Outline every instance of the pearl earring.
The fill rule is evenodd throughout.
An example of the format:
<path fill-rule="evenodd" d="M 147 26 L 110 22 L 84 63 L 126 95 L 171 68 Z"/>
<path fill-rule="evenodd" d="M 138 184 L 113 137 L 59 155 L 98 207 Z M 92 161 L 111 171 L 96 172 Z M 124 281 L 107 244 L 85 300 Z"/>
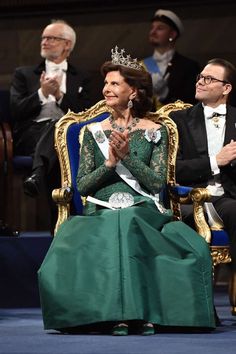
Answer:
<path fill-rule="evenodd" d="M 172 42 L 173 40 L 174 39 L 170 37 L 169 40 L 169 42 Z"/>

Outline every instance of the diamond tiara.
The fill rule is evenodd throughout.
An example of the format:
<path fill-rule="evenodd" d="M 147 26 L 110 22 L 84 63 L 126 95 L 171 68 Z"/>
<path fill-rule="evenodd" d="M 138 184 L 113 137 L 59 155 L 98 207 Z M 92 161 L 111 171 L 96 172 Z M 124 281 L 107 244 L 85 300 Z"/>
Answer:
<path fill-rule="evenodd" d="M 120 65 L 137 70 L 142 70 L 143 68 L 141 63 L 139 63 L 137 59 L 132 59 L 130 55 L 124 56 L 125 50 L 123 49 L 120 50 L 120 53 L 117 45 L 115 48 L 116 49 L 111 49 L 111 60 L 113 64 Z"/>

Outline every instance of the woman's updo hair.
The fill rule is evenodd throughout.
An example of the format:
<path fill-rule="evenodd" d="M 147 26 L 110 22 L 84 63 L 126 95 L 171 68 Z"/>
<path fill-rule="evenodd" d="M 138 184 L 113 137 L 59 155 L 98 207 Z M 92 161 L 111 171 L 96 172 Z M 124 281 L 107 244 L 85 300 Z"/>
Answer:
<path fill-rule="evenodd" d="M 137 93 L 136 97 L 132 100 L 133 104 L 133 111 L 135 116 L 141 118 L 145 116 L 147 112 L 151 110 L 153 103 L 153 91 L 152 80 L 151 76 L 145 69 L 139 70 L 134 69 L 118 64 L 114 64 L 110 61 L 103 63 L 101 69 L 101 73 L 104 77 L 110 72 L 114 71 L 118 71 L 124 79 L 127 84 L 137 89 Z"/>

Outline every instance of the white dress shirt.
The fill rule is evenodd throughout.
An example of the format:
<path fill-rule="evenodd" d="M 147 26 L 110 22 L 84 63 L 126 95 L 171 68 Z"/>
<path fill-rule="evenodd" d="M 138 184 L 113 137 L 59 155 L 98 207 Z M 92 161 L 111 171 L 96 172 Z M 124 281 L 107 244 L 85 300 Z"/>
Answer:
<path fill-rule="evenodd" d="M 218 164 L 217 166 L 216 156 L 222 148 L 224 142 L 226 122 L 226 104 L 222 104 L 215 108 L 203 105 L 204 111 L 206 129 L 207 135 L 208 149 L 210 161 L 211 169 L 214 181 L 214 183 L 208 185 L 207 188 L 213 196 L 219 196 L 224 194 L 223 188 L 220 181 L 219 177 L 220 171 Z M 213 115 L 215 113 L 220 114 L 214 120 Z"/>
<path fill-rule="evenodd" d="M 165 75 L 167 68 L 169 64 L 172 59 L 174 54 L 174 50 L 172 49 L 163 54 L 159 53 L 156 49 L 154 52 L 153 57 L 155 61 L 156 61 L 160 71 L 163 77 Z"/>
<path fill-rule="evenodd" d="M 57 120 L 62 117 L 64 113 L 59 106 L 63 98 L 63 95 L 57 102 L 55 96 L 49 94 L 47 98 L 44 96 L 41 88 L 39 88 L 38 93 L 41 104 L 41 109 L 40 114 L 33 120 L 39 123 L 46 121 L 53 120 Z M 46 59 L 45 66 L 46 76 L 51 77 L 56 77 L 60 84 L 60 90 L 64 95 L 66 92 L 66 73 L 68 66 L 67 60 L 65 60 L 59 64 L 53 62 Z"/>
<path fill-rule="evenodd" d="M 156 72 L 151 74 L 152 78 L 154 93 L 158 100 L 162 101 L 166 98 L 169 92 L 168 83 L 169 72 L 167 72 L 167 69 L 170 62 L 171 61 L 174 54 L 174 50 L 170 50 L 166 52 L 163 54 L 160 53 L 156 50 L 153 55 L 153 59 L 156 61 L 160 72 Z"/>
<path fill-rule="evenodd" d="M 46 75 L 49 77 L 57 76 L 58 79 L 60 83 L 60 90 L 64 95 L 66 92 L 66 73 L 68 66 L 68 64 L 66 60 L 65 60 L 59 64 L 57 64 L 53 62 L 46 59 L 45 64 Z M 49 97 L 45 97 L 42 92 L 41 88 L 39 88 L 38 92 L 40 100 L 42 105 L 47 103 L 50 102 L 56 101 L 55 97 L 52 95 L 47 96 Z M 57 102 L 60 103 L 60 100 Z"/>

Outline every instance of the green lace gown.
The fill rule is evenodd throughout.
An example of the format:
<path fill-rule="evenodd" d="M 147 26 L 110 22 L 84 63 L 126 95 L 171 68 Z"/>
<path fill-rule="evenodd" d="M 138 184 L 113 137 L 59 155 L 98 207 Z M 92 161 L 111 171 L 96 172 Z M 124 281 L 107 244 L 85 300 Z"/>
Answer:
<path fill-rule="evenodd" d="M 139 195 L 118 176 L 113 168 L 107 168 L 104 163 L 104 158 L 90 131 L 86 129 L 84 135 L 78 179 L 78 188 L 83 196 L 90 195 L 107 202 L 112 193 L 121 191 L 131 193 L 138 204 L 124 209 L 112 210 L 90 203 L 86 209 L 84 216 L 73 216 L 62 224 L 57 233 L 38 273 L 41 302 L 45 329 L 57 329 L 98 323 L 103 326 L 108 322 L 129 320 L 146 321 L 165 326 L 215 327 L 213 306 L 211 257 L 208 246 L 205 240 L 183 223 L 173 221 L 170 213 L 160 213 L 151 199 Z M 160 130 L 161 138 L 156 142 L 147 140 L 143 130 L 136 130 L 130 133 L 130 154 L 122 162 L 139 181 L 145 191 L 154 194 L 160 191 L 166 180 L 167 150 L 167 132 L 163 126 Z M 109 138 L 110 131 L 105 132 Z"/>

